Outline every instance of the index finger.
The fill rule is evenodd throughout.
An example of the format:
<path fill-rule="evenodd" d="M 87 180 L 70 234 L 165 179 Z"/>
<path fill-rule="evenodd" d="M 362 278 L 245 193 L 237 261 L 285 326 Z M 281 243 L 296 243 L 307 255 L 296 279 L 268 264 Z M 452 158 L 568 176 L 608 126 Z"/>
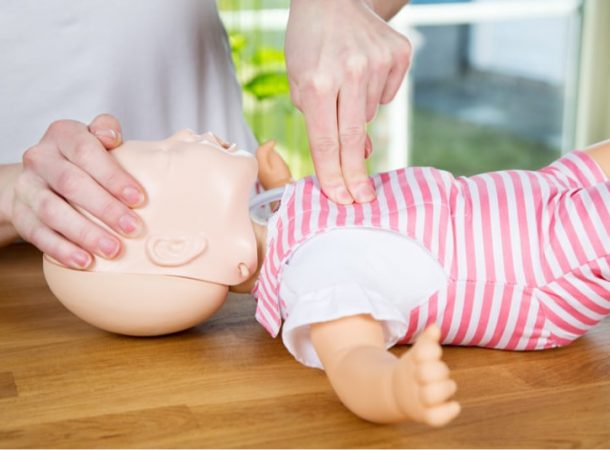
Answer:
<path fill-rule="evenodd" d="M 316 86 L 309 92 L 303 92 L 300 97 L 307 128 L 312 157 L 316 173 L 323 191 L 333 201 L 343 204 L 349 204 L 353 202 L 353 198 L 349 193 L 344 182 L 340 162 L 337 114 L 337 91 L 332 91 L 327 85 L 321 86 Z"/>
<path fill-rule="evenodd" d="M 60 152 L 69 160 L 91 176 L 94 180 L 115 197 L 127 205 L 133 207 L 141 206 L 145 199 L 144 190 L 137 181 L 120 166 L 118 162 L 114 159 L 97 138 L 90 133 L 86 127 L 83 127 L 67 139 L 60 139 L 57 143 Z"/>
<path fill-rule="evenodd" d="M 365 161 L 366 154 L 367 134 L 365 129 L 366 119 L 366 92 L 365 85 L 357 80 L 348 80 L 342 88 L 339 94 L 338 119 L 341 148 L 340 157 L 343 176 L 350 193 L 359 204 L 374 200 L 375 192 L 368 177 Z"/>

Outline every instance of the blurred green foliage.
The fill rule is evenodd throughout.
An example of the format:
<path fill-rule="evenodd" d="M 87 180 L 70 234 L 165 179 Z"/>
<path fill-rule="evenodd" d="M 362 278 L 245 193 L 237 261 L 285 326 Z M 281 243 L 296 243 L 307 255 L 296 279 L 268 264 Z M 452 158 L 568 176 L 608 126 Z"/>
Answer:
<path fill-rule="evenodd" d="M 276 71 L 274 72 L 263 72 L 258 74 L 251 79 L 247 83 L 243 85 L 243 89 L 247 92 L 255 96 L 258 100 L 271 99 L 280 95 L 289 93 L 289 85 L 285 72 Z"/>
<path fill-rule="evenodd" d="M 277 33 L 255 31 L 246 33 L 229 28 L 229 40 L 238 78 L 244 91 L 244 114 L 258 141 L 275 140 L 277 149 L 289 165 L 295 177 L 301 177 L 313 173 L 313 165 L 310 156 L 305 125 L 301 113 L 292 105 L 289 95 L 289 84 L 286 72 L 283 48 L 283 36 L 277 36 Z"/>

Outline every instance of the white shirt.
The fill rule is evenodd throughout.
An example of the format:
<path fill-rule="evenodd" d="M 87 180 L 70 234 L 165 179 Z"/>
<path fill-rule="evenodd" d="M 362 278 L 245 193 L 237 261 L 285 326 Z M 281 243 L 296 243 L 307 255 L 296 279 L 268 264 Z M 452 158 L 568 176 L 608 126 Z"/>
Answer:
<path fill-rule="evenodd" d="M 182 128 L 191 128 L 198 132 L 211 131 L 244 149 L 253 151 L 256 143 L 242 116 L 241 92 L 235 76 L 226 34 L 218 15 L 215 1 L 209 0 L 44 0 L 4 0 L 0 8 L 0 163 L 18 162 L 26 149 L 38 142 L 51 122 L 60 119 L 73 119 L 88 123 L 98 114 L 104 112 L 115 115 L 121 122 L 125 139 L 162 139 Z"/>
<path fill-rule="evenodd" d="M 282 338 L 285 345 L 298 361 L 308 366 L 323 368 L 310 338 L 309 330 L 310 324 L 334 320 L 352 315 L 369 314 L 383 325 L 386 348 L 391 347 L 406 334 L 408 323 L 407 319 L 411 310 L 425 301 L 436 291 L 446 285 L 447 277 L 439 262 L 419 243 L 399 234 L 385 230 L 362 228 L 339 228 L 315 236 L 297 248 L 283 268 L 280 289 L 280 296 L 286 305 L 287 317 L 282 329 Z"/>

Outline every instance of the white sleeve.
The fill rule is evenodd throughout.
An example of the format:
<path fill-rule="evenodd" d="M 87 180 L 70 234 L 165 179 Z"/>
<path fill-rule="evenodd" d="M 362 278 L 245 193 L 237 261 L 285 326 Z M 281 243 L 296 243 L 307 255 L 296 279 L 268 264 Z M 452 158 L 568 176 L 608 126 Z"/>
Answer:
<path fill-rule="evenodd" d="M 310 324 L 315 323 L 325 322 L 355 315 L 367 314 L 382 323 L 386 348 L 392 347 L 401 338 L 405 335 L 408 324 L 397 306 L 377 292 L 368 290 L 357 283 L 339 285 L 304 295 L 291 302 L 293 306 L 283 326 L 282 337 L 285 346 L 294 357 L 304 365 L 312 367 L 323 368 L 310 338 Z"/>
<path fill-rule="evenodd" d="M 310 338 L 310 325 L 355 315 L 368 314 L 380 322 L 383 327 L 386 348 L 391 347 L 407 333 L 409 312 L 426 300 L 446 283 L 447 278 L 439 263 L 419 244 L 403 236 L 387 231 L 367 229 L 339 229 L 314 237 L 298 248 L 284 267 L 280 284 L 280 295 L 285 305 L 285 321 L 283 325 L 282 338 L 285 346 L 298 361 L 308 366 L 323 368 Z"/>

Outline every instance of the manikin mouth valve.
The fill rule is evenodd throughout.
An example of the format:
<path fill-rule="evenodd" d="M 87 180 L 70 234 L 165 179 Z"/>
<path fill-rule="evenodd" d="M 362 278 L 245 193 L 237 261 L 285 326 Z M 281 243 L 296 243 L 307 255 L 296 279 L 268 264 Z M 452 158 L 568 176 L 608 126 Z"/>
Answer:
<path fill-rule="evenodd" d="M 250 270 L 248 268 L 246 264 L 242 263 L 241 262 L 238 266 L 238 271 L 239 269 L 240 275 L 244 278 L 248 278 L 250 274 Z"/>

